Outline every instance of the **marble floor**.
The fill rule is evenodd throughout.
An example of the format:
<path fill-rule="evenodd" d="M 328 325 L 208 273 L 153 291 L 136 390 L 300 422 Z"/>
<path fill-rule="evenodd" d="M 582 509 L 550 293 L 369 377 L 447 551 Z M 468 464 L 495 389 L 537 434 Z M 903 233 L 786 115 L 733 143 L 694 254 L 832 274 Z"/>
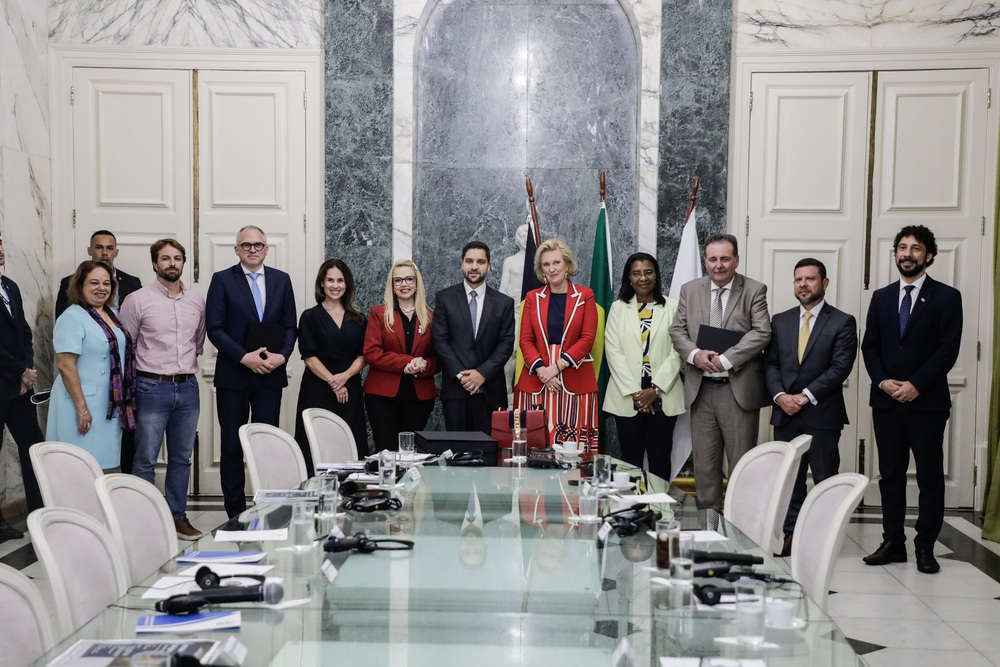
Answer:
<path fill-rule="evenodd" d="M 866 566 L 860 557 L 874 550 L 881 542 L 880 514 L 862 509 L 852 517 L 830 587 L 828 610 L 868 667 L 939 667 L 946 664 L 968 667 L 1000 667 L 1000 544 L 982 540 L 972 512 L 949 512 L 935 551 L 942 568 L 938 575 L 918 574 L 911 550 L 909 562 L 881 567 Z M 27 535 L 24 539 L 0 542 L 0 562 L 20 569 L 37 581 L 47 603 L 51 604 L 51 596 Z M 193 525 L 206 532 L 219 526 L 227 518 L 219 501 L 190 501 L 188 515 Z M 913 544 L 912 516 L 908 521 L 908 546 Z M 14 525 L 24 529 L 23 517 L 13 519 Z"/>

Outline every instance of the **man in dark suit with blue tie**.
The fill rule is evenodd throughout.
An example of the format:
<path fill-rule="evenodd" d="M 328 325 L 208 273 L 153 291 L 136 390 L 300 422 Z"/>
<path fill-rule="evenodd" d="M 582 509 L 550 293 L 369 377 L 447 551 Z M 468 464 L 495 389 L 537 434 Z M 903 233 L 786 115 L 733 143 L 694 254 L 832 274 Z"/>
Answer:
<path fill-rule="evenodd" d="M 829 282 L 824 264 L 815 258 L 803 258 L 794 267 L 794 291 L 800 305 L 773 316 L 771 326 L 772 338 L 765 352 L 765 383 L 774 403 L 771 418 L 775 440 L 789 441 L 802 434 L 812 435 L 812 444 L 801 460 L 783 527 L 785 537 L 780 556 L 790 557 L 794 526 L 806 495 L 806 468 L 811 468 L 814 482 L 818 483 L 838 473 L 840 460 L 839 441 L 843 427 L 848 419 L 843 393 L 843 384 L 850 374 L 857 356 L 858 340 L 856 318 L 826 303 L 825 295 Z"/>
<path fill-rule="evenodd" d="M 293 349 L 296 337 L 296 312 L 291 280 L 287 273 L 273 268 L 263 269 L 268 247 L 264 232 L 256 226 L 246 226 L 238 232 L 235 248 L 240 263 L 214 274 L 206 298 L 206 325 L 208 338 L 218 351 L 214 380 L 221 439 L 220 476 L 226 511 L 231 518 L 246 510 L 244 462 L 238 432 L 240 427 L 250 421 L 278 426 L 282 389 L 287 385 L 286 362 Z"/>
<path fill-rule="evenodd" d="M 4 275 L 0 280 L 0 339 L 5 342 L 0 347 L 0 440 L 5 425 L 17 446 L 23 481 L 29 512 L 42 507 L 42 501 L 28 453 L 29 447 L 44 439 L 39 426 L 35 406 L 30 400 L 37 377 L 33 361 L 32 333 L 24 313 L 23 302 L 18 286 Z M 0 514 L 0 540 L 23 537 L 22 533 L 6 523 Z M 5 251 L 0 238 L 0 267 L 5 266 Z"/>
<path fill-rule="evenodd" d="M 911 450 L 914 458 L 919 496 L 914 548 L 918 571 L 930 574 L 940 571 L 932 550 L 943 523 L 945 495 L 943 456 L 943 437 L 951 406 L 947 374 L 957 361 L 962 333 L 963 312 L 960 292 L 926 275 L 938 250 L 934 234 L 925 226 L 906 226 L 895 236 L 893 248 L 900 280 L 876 291 L 872 296 L 861 350 L 871 382 L 870 403 L 879 458 L 880 488 L 883 510 L 883 542 L 876 551 L 862 559 L 871 566 L 907 561 L 904 528 L 907 474 Z"/>
<path fill-rule="evenodd" d="M 491 433 L 491 415 L 493 410 L 507 409 L 507 387 L 504 366 L 514 349 L 514 303 L 512 299 L 487 285 L 486 280 L 490 267 L 490 250 L 484 243 L 472 241 L 463 248 L 461 266 L 465 281 L 438 292 L 435 299 L 432 336 L 435 353 L 442 367 L 441 398 L 446 427 L 450 431 L 481 431 L 487 434 Z"/>

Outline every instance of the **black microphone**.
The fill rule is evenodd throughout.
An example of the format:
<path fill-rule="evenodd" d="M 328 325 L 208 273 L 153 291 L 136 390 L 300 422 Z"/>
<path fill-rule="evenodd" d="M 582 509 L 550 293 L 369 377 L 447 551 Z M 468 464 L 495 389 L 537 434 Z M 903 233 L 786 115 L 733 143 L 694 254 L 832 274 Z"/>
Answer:
<path fill-rule="evenodd" d="M 167 599 L 156 602 L 155 607 L 157 611 L 173 614 L 184 614 L 195 613 L 205 605 L 215 603 L 258 602 L 276 603 L 282 599 L 284 592 L 281 584 L 273 581 L 269 581 L 250 586 L 226 586 L 203 589 L 187 594 L 173 596 Z"/>
<path fill-rule="evenodd" d="M 766 573 L 758 573 L 750 571 L 740 571 L 736 572 L 727 572 L 718 576 L 730 582 L 735 582 L 744 579 L 752 579 L 772 583 L 798 583 L 793 580 Z"/>
<path fill-rule="evenodd" d="M 731 564 L 723 562 L 711 562 L 705 563 L 695 564 L 692 569 L 692 576 L 697 577 L 722 577 L 730 571 Z"/>
<path fill-rule="evenodd" d="M 717 561 L 727 562 L 736 565 L 752 565 L 765 563 L 763 557 L 740 553 L 707 551 L 693 550 L 693 556 L 694 562 Z"/>

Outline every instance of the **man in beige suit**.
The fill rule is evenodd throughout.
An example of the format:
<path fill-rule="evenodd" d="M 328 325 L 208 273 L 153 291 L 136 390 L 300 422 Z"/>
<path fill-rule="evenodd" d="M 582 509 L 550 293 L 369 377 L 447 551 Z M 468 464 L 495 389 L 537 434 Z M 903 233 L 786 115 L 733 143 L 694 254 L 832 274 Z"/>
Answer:
<path fill-rule="evenodd" d="M 729 234 L 715 234 L 706 239 L 705 256 L 706 277 L 686 283 L 682 288 L 677 311 L 670 329 L 671 340 L 685 363 L 685 405 L 691 412 L 696 492 L 699 506 L 720 510 L 722 499 L 723 453 L 726 457 L 730 474 L 740 458 L 756 444 L 760 408 L 770 404 L 764 382 L 762 353 L 771 337 L 765 285 L 736 273 L 739 263 L 737 239 Z M 701 349 L 696 343 L 702 324 L 743 333 L 739 341 L 725 350 Z"/>

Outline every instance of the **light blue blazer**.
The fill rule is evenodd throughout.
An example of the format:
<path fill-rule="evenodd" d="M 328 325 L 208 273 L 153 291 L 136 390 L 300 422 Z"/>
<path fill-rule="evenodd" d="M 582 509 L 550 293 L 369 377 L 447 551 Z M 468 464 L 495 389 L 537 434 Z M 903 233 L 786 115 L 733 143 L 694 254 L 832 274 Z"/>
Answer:
<path fill-rule="evenodd" d="M 110 374 L 111 368 L 109 345 L 102 329 L 82 307 L 73 304 L 57 319 L 53 334 L 53 344 L 56 353 L 70 353 L 78 355 L 77 367 L 84 396 L 93 419 L 91 429 L 84 436 L 78 433 L 77 411 L 60 374 L 55 381 L 50 398 L 46 432 L 46 439 L 76 444 L 95 456 L 103 470 L 120 466 L 121 436 L 121 421 L 119 417 L 107 419 Z M 125 337 L 121 329 L 116 329 L 121 366 L 124 367 Z"/>

